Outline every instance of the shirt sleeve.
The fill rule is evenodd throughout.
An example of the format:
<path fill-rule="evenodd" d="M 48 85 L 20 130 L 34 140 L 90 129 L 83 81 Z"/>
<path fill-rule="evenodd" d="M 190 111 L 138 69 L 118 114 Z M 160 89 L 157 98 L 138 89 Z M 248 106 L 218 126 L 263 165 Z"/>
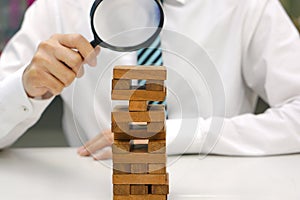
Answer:
<path fill-rule="evenodd" d="M 266 4 L 265 8 L 258 22 L 255 27 L 248 44 L 244 44 L 243 63 L 243 74 L 246 84 L 250 88 L 262 98 L 269 103 L 270 107 L 265 113 L 259 115 L 249 114 L 244 114 L 230 118 L 201 120 L 200 129 L 190 133 L 188 127 L 185 131 L 186 135 L 177 140 L 174 136 L 169 135 L 168 141 L 170 144 L 169 154 L 188 153 L 207 153 L 233 155 L 251 155 L 256 156 L 282 154 L 300 152 L 300 77 L 300 41 L 299 34 L 284 10 L 278 0 L 269 0 Z M 219 120 L 221 128 L 214 131 L 214 127 L 211 127 L 214 120 Z M 178 124 L 178 120 L 171 120 L 166 124 L 173 129 Z M 183 146 L 178 145 L 180 140 L 187 141 Z"/>
<path fill-rule="evenodd" d="M 41 41 L 49 38 L 52 33 L 57 31 L 56 24 L 54 18 L 48 16 L 56 16 L 54 12 L 56 5 L 56 1 L 51 2 L 47 0 L 38 1 L 31 6 L 25 14 L 24 21 L 21 28 L 15 36 L 13 37 L 5 48 L 1 56 L 0 63 L 0 148 L 7 147 L 17 140 L 21 135 L 39 119 L 42 113 L 52 100 L 36 100 L 28 98 L 23 88 L 22 77 L 24 70 L 32 58 L 39 43 Z"/>

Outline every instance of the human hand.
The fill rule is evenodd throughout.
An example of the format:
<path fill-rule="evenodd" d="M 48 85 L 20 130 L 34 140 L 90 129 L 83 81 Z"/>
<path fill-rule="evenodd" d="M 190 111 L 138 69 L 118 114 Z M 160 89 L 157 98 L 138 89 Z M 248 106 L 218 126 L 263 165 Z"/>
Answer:
<path fill-rule="evenodd" d="M 79 148 L 78 149 L 77 153 L 81 156 L 91 156 L 96 160 L 101 160 L 110 159 L 112 156 L 112 152 L 111 148 L 106 148 L 109 147 L 113 144 L 114 139 L 113 137 L 113 133 L 109 130 L 105 130 L 107 131 L 104 131 L 91 140 L 89 141 Z"/>
<path fill-rule="evenodd" d="M 40 43 L 36 52 L 29 65 L 24 72 L 23 77 L 23 82 L 24 88 L 28 96 L 33 98 L 36 97 L 50 98 L 51 96 L 60 94 L 64 88 L 70 85 L 76 77 L 81 77 L 83 74 L 83 64 L 87 63 L 91 66 L 97 66 L 97 61 L 96 57 L 100 51 L 100 47 L 93 48 L 89 41 L 79 34 L 55 34 L 47 40 Z"/>

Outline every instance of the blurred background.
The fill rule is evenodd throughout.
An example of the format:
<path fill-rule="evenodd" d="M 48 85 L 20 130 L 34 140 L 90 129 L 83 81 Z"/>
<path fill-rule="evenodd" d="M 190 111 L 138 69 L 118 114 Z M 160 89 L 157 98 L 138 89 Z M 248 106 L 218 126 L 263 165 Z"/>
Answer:
<path fill-rule="evenodd" d="M 62 100 L 58 96 L 47 109 L 43 116 L 36 125 L 28 130 L 12 147 L 62 147 L 67 146 L 66 140 L 62 132 L 61 126 L 62 106 Z M 0 3 L 0 55 L 1 57 L 1 52 L 7 42 L 19 28 L 23 18 L 24 12 L 28 6 L 30 6 L 35 0 L 1 0 Z M 300 0 L 281 0 L 284 7 L 287 11 L 292 20 L 300 32 Z M 268 105 L 261 100 L 259 100 L 257 106 L 256 113 L 260 113 L 267 109 Z"/>

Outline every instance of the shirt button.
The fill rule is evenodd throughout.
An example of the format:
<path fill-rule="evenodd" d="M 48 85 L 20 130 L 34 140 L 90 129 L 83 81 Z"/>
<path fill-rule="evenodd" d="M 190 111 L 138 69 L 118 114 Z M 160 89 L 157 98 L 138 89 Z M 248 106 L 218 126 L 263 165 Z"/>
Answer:
<path fill-rule="evenodd" d="M 28 107 L 23 105 L 22 108 L 22 109 L 24 112 L 28 112 L 29 111 Z"/>

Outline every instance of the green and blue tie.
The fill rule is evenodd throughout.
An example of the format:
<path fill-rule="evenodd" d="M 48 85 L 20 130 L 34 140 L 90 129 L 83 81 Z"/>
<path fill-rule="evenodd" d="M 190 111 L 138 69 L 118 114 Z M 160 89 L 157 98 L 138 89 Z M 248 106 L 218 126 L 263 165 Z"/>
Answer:
<path fill-rule="evenodd" d="M 163 64 L 162 54 L 161 43 L 160 37 L 157 37 L 157 38 L 149 47 L 138 50 L 137 55 L 137 63 L 138 65 L 151 66 L 162 66 Z M 165 110 L 167 110 L 167 108 L 166 101 L 149 101 L 148 104 L 151 105 L 160 104 L 165 105 Z M 146 84 L 146 80 L 140 80 L 138 81 L 138 85 L 140 88 L 144 88 Z M 167 117 L 167 113 L 166 111 L 166 115 Z"/>

